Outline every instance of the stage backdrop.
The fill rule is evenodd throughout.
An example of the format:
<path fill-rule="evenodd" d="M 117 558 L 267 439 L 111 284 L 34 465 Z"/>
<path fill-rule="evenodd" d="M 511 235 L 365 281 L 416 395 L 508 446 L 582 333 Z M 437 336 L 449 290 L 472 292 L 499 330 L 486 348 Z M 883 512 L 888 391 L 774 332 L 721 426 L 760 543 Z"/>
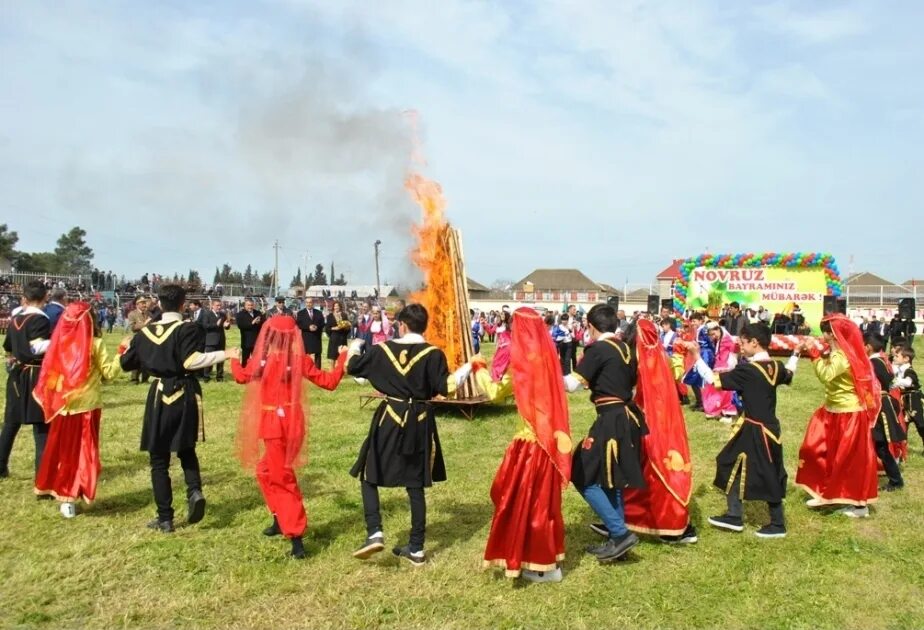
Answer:
<path fill-rule="evenodd" d="M 706 311 L 719 309 L 726 304 L 736 300 L 744 308 L 763 306 L 772 313 L 790 313 L 794 304 L 798 304 L 808 325 L 817 334 L 820 320 L 823 315 L 823 296 L 828 295 L 841 295 L 842 284 L 834 257 L 826 253 L 749 253 L 738 254 L 703 255 L 684 260 L 681 265 L 681 275 L 674 287 L 675 308 L 682 311 L 687 308 Z"/>

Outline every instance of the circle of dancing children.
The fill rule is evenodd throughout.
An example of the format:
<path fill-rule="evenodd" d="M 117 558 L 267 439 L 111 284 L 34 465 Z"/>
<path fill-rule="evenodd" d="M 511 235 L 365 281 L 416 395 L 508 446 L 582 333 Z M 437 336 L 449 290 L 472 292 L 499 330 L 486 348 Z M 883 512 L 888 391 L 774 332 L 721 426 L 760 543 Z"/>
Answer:
<path fill-rule="evenodd" d="M 540 315 L 528 307 L 507 315 L 498 330 L 498 347 L 490 372 L 480 354 L 451 374 L 443 351 L 424 340 L 429 315 L 421 304 L 409 304 L 395 316 L 399 337 L 364 349 L 361 338 L 338 350 L 332 371 L 321 371 L 305 349 L 294 318 L 272 317 L 259 331 L 246 366 L 239 362 L 241 350 L 205 352 L 204 328 L 181 320 L 186 291 L 176 285 L 164 285 L 159 295 L 164 311 L 161 321 L 149 322 L 119 346 L 120 360 L 108 357 L 90 305 L 76 301 L 66 308 L 54 333 L 41 307 L 45 287 L 33 282 L 25 288 L 25 307 L 13 317 L 3 346 L 12 357 L 5 419 L 0 441 L 0 476 L 6 476 L 11 443 L 22 424 L 33 424 L 36 449 L 35 494 L 58 497 L 64 517 L 74 517 L 76 500 L 93 501 L 101 468 L 99 456 L 100 387 L 122 371 L 140 370 L 152 376 L 143 418 L 141 449 L 149 452 L 156 517 L 147 527 L 163 532 L 175 531 L 169 465 L 173 452 L 180 459 L 187 488 L 188 523 L 202 521 L 206 506 L 195 447 L 204 430 L 197 372 L 230 358 L 235 381 L 247 385 L 237 436 L 238 455 L 245 466 L 253 468 L 273 521 L 263 534 L 290 539 L 292 557 L 303 558 L 307 518 L 295 471 L 304 458 L 308 419 L 302 400 L 303 378 L 331 391 L 346 373 L 368 381 L 383 395 L 351 472 L 360 482 L 367 537 L 352 555 L 364 560 L 385 549 L 378 487 L 404 487 L 410 502 L 411 526 L 409 541 L 392 552 L 415 567 L 425 565 L 426 488 L 447 478 L 431 398 L 451 395 L 471 374 L 493 402 L 515 396 L 520 424 L 495 475 L 490 492 L 494 510 L 483 563 L 535 582 L 559 582 L 565 549 L 561 494 L 569 480 L 601 520 L 590 528 L 606 540 L 587 549 L 602 565 L 623 559 L 645 533 L 670 543 L 695 543 L 698 537 L 688 515 L 693 482 L 689 445 L 676 382 L 680 361 L 671 362 L 665 347 L 682 348 L 695 362 L 684 380 L 702 388 L 704 405 L 713 415 L 727 413 L 726 402 L 736 393 L 744 410 L 716 459 L 715 486 L 726 495 L 726 512 L 707 519 L 715 528 L 743 532 L 743 500 L 766 501 L 771 519 L 755 532 L 762 539 L 786 536 L 783 504 L 787 483 L 776 404 L 778 387 L 792 382 L 800 351 L 809 356 L 826 397 L 809 421 L 800 451 L 796 484 L 809 492 L 808 507 L 842 506 L 846 516 L 865 517 L 877 495 L 877 457 L 889 480 L 881 491 L 897 490 L 905 485 L 897 462 L 906 434 L 901 413 L 924 436 L 922 397 L 912 347 L 897 343 L 890 365 L 880 337 L 863 338 L 857 325 L 841 314 L 828 316 L 820 323 L 827 351 L 805 341 L 785 365 L 768 354 L 771 337 L 766 324 L 746 324 L 738 337 L 739 363 L 732 336 L 711 321 L 695 331 L 696 342 L 676 341 L 671 329 L 642 318 L 620 339 L 615 309 L 599 303 L 586 314 L 590 343 L 577 367 L 562 379 L 559 353 Z M 585 439 L 573 449 L 566 392 L 587 388 L 597 413 Z M 901 391 L 901 407 L 888 391 Z"/>
<path fill-rule="evenodd" d="M 336 363 L 331 371 L 320 370 L 316 365 L 312 354 L 306 354 L 301 335 L 294 319 L 290 317 L 272 317 L 261 329 L 252 354 L 245 368 L 236 358 L 231 358 L 231 371 L 236 382 L 247 385 L 237 436 L 238 455 L 245 468 L 254 469 L 262 494 L 274 520 L 263 532 L 267 536 L 282 535 L 291 541 L 291 555 L 297 559 L 305 558 L 303 536 L 307 526 L 307 516 L 295 471 L 306 459 L 304 446 L 308 423 L 306 409 L 302 402 L 302 381 L 306 379 L 327 390 L 334 390 L 342 379 L 346 357 L 346 346 L 341 347 Z M 264 453 L 259 458 L 261 441 Z"/>
<path fill-rule="evenodd" d="M 110 357 L 103 342 L 100 327 L 89 303 L 83 302 L 70 302 L 61 315 L 46 352 L 34 391 L 35 399 L 42 408 L 45 421 L 50 424 L 48 439 L 35 481 L 35 494 L 53 496 L 61 502 L 60 511 L 65 518 L 76 517 L 76 500 L 81 499 L 89 505 L 95 498 L 98 478 L 102 469 L 99 453 L 99 435 L 102 403 L 101 386 L 103 381 L 111 380 L 121 373 L 118 357 Z"/>

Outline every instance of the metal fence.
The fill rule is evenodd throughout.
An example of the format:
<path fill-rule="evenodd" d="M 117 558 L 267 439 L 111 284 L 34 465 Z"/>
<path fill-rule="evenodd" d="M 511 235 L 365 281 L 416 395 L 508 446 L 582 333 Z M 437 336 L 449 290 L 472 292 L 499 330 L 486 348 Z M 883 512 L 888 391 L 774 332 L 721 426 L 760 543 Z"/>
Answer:
<path fill-rule="evenodd" d="M 923 293 L 918 286 L 886 285 L 845 285 L 843 295 L 847 300 L 848 307 L 877 306 L 895 307 L 902 298 L 911 298 L 918 299 L 919 293 Z"/>

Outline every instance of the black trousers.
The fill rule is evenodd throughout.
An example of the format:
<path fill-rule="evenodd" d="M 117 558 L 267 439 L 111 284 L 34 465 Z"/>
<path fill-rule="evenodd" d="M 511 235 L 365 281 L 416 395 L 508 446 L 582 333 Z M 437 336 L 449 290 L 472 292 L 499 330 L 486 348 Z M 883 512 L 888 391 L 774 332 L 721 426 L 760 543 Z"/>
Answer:
<path fill-rule="evenodd" d="M 150 452 L 151 479 L 157 511 L 158 520 L 163 521 L 174 520 L 172 483 L 169 473 L 171 457 L 170 451 Z M 195 491 L 201 491 L 201 478 L 198 458 L 194 447 L 178 451 L 177 455 L 181 463 L 187 488 L 187 499 Z"/>
<path fill-rule="evenodd" d="M 732 486 L 731 491 L 726 495 L 727 501 L 727 515 L 741 519 L 743 515 L 743 505 L 738 493 L 738 485 L 737 480 Z M 783 502 L 767 502 L 770 516 L 770 524 L 785 527 Z"/>
<path fill-rule="evenodd" d="M 20 429 L 23 425 L 19 418 L 11 417 L 15 414 L 9 413 L 5 419 L 0 436 L 0 472 L 8 472 L 9 460 L 15 439 Z M 44 451 L 51 424 L 43 423 L 32 424 L 35 452 L 34 470 L 37 474 Z"/>
<path fill-rule="evenodd" d="M 884 470 L 889 481 L 889 484 L 893 486 L 903 486 L 903 479 L 898 465 L 894 457 L 889 449 L 888 442 L 884 441 L 874 441 L 875 450 L 878 458 L 882 461 Z"/>
<path fill-rule="evenodd" d="M 410 488 L 406 488 L 409 499 L 411 518 L 411 527 L 409 541 L 410 551 L 422 551 L 424 546 L 426 526 L 426 508 L 425 493 L 423 488 Z M 362 480 L 361 489 L 367 532 L 367 536 L 383 530 L 380 509 L 378 486 Z"/>
<path fill-rule="evenodd" d="M 224 361 L 219 363 L 215 364 L 216 377 L 219 381 L 223 380 L 224 374 Z M 211 379 L 213 366 L 209 366 L 203 370 L 203 379 L 207 381 Z M 205 351 L 210 352 L 224 349 L 217 346 L 205 346 Z"/>
<path fill-rule="evenodd" d="M 909 428 L 912 424 L 914 426 L 922 441 L 924 444 L 924 418 L 919 421 L 912 421 L 908 422 Z"/>
<path fill-rule="evenodd" d="M 572 345 L 574 344 L 572 342 L 559 342 L 558 347 L 561 367 L 563 375 L 571 374 Z"/>
<path fill-rule="evenodd" d="M 242 346 L 241 351 L 241 365 L 245 367 L 249 358 L 253 352 L 255 346 L 246 347 Z"/>
<path fill-rule="evenodd" d="M 695 404 L 697 407 L 702 408 L 702 399 L 701 388 L 696 386 L 690 386 L 694 394 Z"/>

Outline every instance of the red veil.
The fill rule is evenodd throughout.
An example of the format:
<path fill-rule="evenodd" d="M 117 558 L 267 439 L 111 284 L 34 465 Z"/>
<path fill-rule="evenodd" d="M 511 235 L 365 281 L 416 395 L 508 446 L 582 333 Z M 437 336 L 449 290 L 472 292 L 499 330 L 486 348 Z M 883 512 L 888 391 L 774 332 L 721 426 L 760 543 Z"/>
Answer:
<path fill-rule="evenodd" d="M 281 427 L 281 437 L 286 442 L 286 465 L 297 466 L 305 463 L 301 456 L 308 425 L 307 413 L 302 404 L 302 372 L 305 353 L 301 336 L 293 317 L 271 317 L 261 328 L 253 353 L 249 359 L 245 371 L 248 381 L 240 416 L 237 437 L 237 447 L 239 459 L 245 467 L 253 468 L 260 456 L 261 427 L 265 425 Z"/>
<path fill-rule="evenodd" d="M 522 307 L 514 311 L 510 357 L 515 400 L 519 413 L 536 434 L 538 443 L 551 460 L 562 479 L 562 487 L 568 484 L 571 475 L 572 445 L 570 434 L 568 405 L 557 351 L 542 318 L 530 307 Z"/>
<path fill-rule="evenodd" d="M 643 490 L 624 489 L 626 518 L 627 524 L 638 531 L 668 535 L 683 534 L 689 519 L 687 508 L 692 492 L 692 467 L 684 419 L 667 356 L 661 345 L 657 329 L 653 321 L 641 319 L 637 321 L 636 344 L 639 376 L 634 399 L 644 413 L 650 431 L 643 439 L 643 471 L 649 488 Z"/>
<path fill-rule="evenodd" d="M 33 391 L 33 395 L 43 410 L 46 422 L 50 422 L 54 417 L 64 409 L 70 399 L 83 388 L 89 375 L 92 357 L 93 323 L 93 314 L 89 304 L 83 301 L 68 303 L 52 335 L 50 343 L 43 360 L 37 383 Z"/>
<path fill-rule="evenodd" d="M 881 386 L 873 371 L 872 365 L 866 352 L 862 333 L 856 324 L 843 314 L 838 313 L 827 316 L 822 320 L 830 323 L 832 331 L 840 349 L 844 352 L 848 361 L 853 379 L 856 394 L 867 415 L 870 427 L 874 426 L 879 415 L 881 407 Z"/>

